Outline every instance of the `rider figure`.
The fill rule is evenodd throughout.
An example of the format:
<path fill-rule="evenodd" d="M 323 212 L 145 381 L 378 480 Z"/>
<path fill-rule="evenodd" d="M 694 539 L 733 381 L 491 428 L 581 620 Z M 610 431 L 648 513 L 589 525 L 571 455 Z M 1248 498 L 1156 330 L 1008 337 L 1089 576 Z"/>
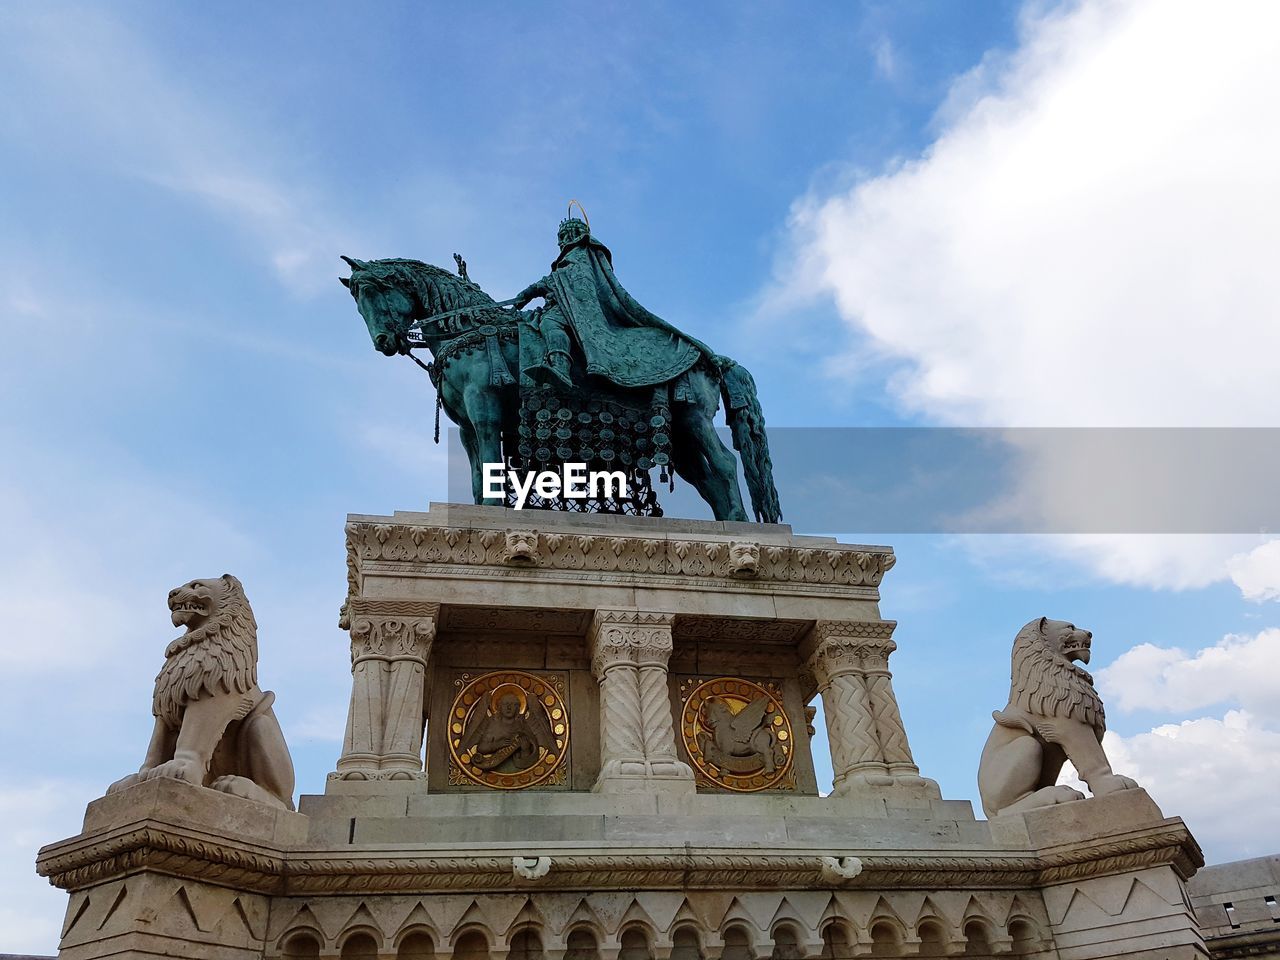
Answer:
<path fill-rule="evenodd" d="M 572 217 L 561 222 L 557 236 L 561 252 L 553 264 L 551 273 L 525 288 L 515 299 L 519 309 L 540 296 L 546 301 L 538 326 L 548 351 L 545 360 L 524 370 L 535 382 L 573 388 L 570 372 L 571 332 L 582 350 L 588 375 L 600 376 L 621 387 L 645 387 L 671 381 L 689 369 L 702 354 L 714 360 L 711 350 L 645 309 L 626 292 L 613 273 L 611 251 L 592 236 L 586 221 Z"/>

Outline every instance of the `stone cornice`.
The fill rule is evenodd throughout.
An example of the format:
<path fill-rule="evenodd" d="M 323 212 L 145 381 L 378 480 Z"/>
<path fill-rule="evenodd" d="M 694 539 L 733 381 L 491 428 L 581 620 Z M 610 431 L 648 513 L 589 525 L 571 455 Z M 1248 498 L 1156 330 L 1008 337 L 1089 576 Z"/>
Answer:
<path fill-rule="evenodd" d="M 486 566 L 501 569 L 631 575 L 720 580 L 739 589 L 752 583 L 815 585 L 864 588 L 873 598 L 885 573 L 896 560 L 890 548 L 847 545 L 835 543 L 797 544 L 755 543 L 742 538 L 710 539 L 672 534 L 656 536 L 540 531 L 534 527 L 510 530 L 355 520 L 346 524 L 349 600 L 359 595 L 365 564 L 381 562 L 427 565 L 437 568 Z M 747 573 L 732 555 L 743 546 L 754 547 L 755 563 Z"/>
<path fill-rule="evenodd" d="M 40 854 L 36 870 L 61 889 L 78 890 L 122 875 L 148 870 L 268 894 L 364 893 L 526 889 L 531 882 L 558 889 L 670 889 L 726 887 L 738 889 L 833 888 L 907 889 L 1025 887 L 1078 880 L 1168 864 L 1185 877 L 1203 862 L 1199 849 L 1181 821 L 1173 818 L 1121 836 L 1040 852 L 999 851 L 945 855 L 851 851 L 801 853 L 769 850 L 728 853 L 700 850 L 594 854 L 570 849 L 559 855 L 553 844 L 534 852 L 552 858 L 548 876 L 533 882 L 512 875 L 511 851 L 493 850 L 490 855 L 458 856 L 446 851 L 324 850 L 282 849 L 213 838 L 209 834 L 150 820 L 102 834 L 78 837 L 44 848 Z M 822 871 L 824 856 L 858 856 L 863 866 L 858 876 L 837 883 Z"/>

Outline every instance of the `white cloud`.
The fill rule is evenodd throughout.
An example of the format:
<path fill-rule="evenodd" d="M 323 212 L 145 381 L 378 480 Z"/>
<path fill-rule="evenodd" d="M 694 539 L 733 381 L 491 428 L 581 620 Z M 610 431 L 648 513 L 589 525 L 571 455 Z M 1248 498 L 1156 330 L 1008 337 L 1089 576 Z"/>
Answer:
<path fill-rule="evenodd" d="M 1247 600 L 1255 601 L 1280 600 L 1280 540 L 1271 540 L 1248 552 L 1235 555 L 1227 563 L 1228 574 Z"/>
<path fill-rule="evenodd" d="M 873 61 L 876 74 L 886 81 L 893 81 L 899 78 L 900 72 L 900 66 L 897 53 L 891 39 L 885 34 L 878 36 L 872 46 Z"/>
<path fill-rule="evenodd" d="M 1280 147 L 1280 63 L 1271 40 L 1280 29 L 1280 6 L 1260 0 L 1216 8 L 1211 18 L 1194 0 L 1085 0 L 1050 8 L 1029 5 L 1015 52 L 991 56 L 956 84 L 938 120 L 938 137 L 922 154 L 832 195 L 810 195 L 797 204 L 793 217 L 794 249 L 766 303 L 770 309 L 819 291 L 832 295 L 851 334 L 830 371 L 853 378 L 871 357 L 897 365 L 890 387 L 903 408 L 938 422 L 970 426 L 1273 426 L 1280 414 L 1280 381 L 1274 374 L 1280 328 L 1273 320 L 1280 287 L 1273 251 L 1280 248 L 1280 180 L 1273 163 Z M 1175 588 L 1226 578 L 1223 552 L 1167 562 L 1156 549 L 1121 538 L 1084 538 L 1058 548 L 1120 581 Z M 1124 483 L 1093 463 L 1101 486 Z M 1053 513 L 1048 491 L 1039 507 Z"/>
<path fill-rule="evenodd" d="M 1168 815 L 1183 816 L 1204 849 L 1209 863 L 1251 856 L 1280 847 L 1280 827 L 1274 815 L 1274 794 L 1280 775 L 1280 672 L 1274 668 L 1280 656 L 1280 629 L 1272 628 L 1251 636 L 1227 635 L 1217 644 L 1192 652 L 1145 643 L 1134 647 L 1097 673 L 1098 684 L 1111 713 L 1145 710 L 1173 713 L 1199 711 L 1219 703 L 1231 706 L 1222 717 L 1204 716 L 1161 725 L 1127 737 L 1109 729 L 1103 741 L 1114 770 L 1136 778 Z M 1061 781 L 1085 790 L 1068 764 Z"/>
<path fill-rule="evenodd" d="M 1280 732 L 1264 727 L 1247 711 L 1231 710 L 1223 718 L 1205 717 L 1157 727 L 1127 738 L 1108 731 L 1103 743 L 1115 771 L 1136 778 L 1168 816 L 1182 816 L 1203 848 L 1208 863 L 1251 857 L 1280 847 L 1280 825 L 1275 816 L 1275 785 L 1280 782 Z M 1085 789 L 1068 765 L 1061 782 Z"/>
<path fill-rule="evenodd" d="M 1098 671 L 1097 682 L 1108 703 L 1125 712 L 1144 709 L 1166 712 L 1186 712 L 1221 703 L 1237 704 L 1255 716 L 1280 722 L 1280 633 L 1280 629 L 1270 628 L 1252 636 L 1228 635 L 1218 643 L 1189 654 L 1178 648 L 1163 648 L 1150 643 L 1143 643 L 1125 652 L 1110 665 Z"/>
<path fill-rule="evenodd" d="M 1204 587 L 1224 579 L 1229 560 L 1257 541 L 1257 537 L 1189 534 L 1094 534 L 1016 535 L 967 535 L 955 537 L 954 543 L 992 579 L 1044 588 L 1096 579 L 1132 587 L 1181 590 Z"/>

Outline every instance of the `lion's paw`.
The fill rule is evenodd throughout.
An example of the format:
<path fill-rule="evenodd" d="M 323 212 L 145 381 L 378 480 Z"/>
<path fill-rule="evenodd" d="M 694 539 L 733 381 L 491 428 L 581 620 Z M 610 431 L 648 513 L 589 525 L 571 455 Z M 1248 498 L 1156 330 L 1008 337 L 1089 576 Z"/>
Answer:
<path fill-rule="evenodd" d="M 141 777 L 140 773 L 134 773 L 120 779 L 111 784 L 106 791 L 106 795 L 111 795 L 132 786 L 140 781 Z"/>
<path fill-rule="evenodd" d="M 183 781 L 196 785 L 201 785 L 203 778 L 202 772 L 195 763 L 189 760 L 175 758 L 162 763 L 139 774 L 139 779 L 145 781 L 156 779 L 171 779 Z"/>
<path fill-rule="evenodd" d="M 245 799 L 281 808 L 289 809 L 280 799 L 252 780 L 242 776 L 228 775 L 219 777 L 210 784 L 212 789 Z"/>
<path fill-rule="evenodd" d="M 1085 799 L 1085 795 L 1080 791 L 1065 785 L 1056 785 L 1049 789 L 1052 791 L 1051 796 L 1047 798 L 1049 803 L 1054 804 L 1065 803 Z"/>
<path fill-rule="evenodd" d="M 1138 782 L 1126 776 L 1115 774 L 1110 774 L 1095 778 L 1094 782 L 1090 783 L 1090 788 L 1095 796 L 1102 796 L 1120 791 L 1139 788 Z"/>

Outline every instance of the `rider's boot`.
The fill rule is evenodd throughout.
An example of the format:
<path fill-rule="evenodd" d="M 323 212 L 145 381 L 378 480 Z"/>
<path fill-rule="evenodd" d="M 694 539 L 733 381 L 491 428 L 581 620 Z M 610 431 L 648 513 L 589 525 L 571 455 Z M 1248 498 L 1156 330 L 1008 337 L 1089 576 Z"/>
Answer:
<path fill-rule="evenodd" d="M 549 351 L 547 358 L 547 363 L 530 368 L 528 372 L 536 379 L 543 384 L 571 389 L 574 387 L 570 374 L 570 356 L 564 351 Z"/>

